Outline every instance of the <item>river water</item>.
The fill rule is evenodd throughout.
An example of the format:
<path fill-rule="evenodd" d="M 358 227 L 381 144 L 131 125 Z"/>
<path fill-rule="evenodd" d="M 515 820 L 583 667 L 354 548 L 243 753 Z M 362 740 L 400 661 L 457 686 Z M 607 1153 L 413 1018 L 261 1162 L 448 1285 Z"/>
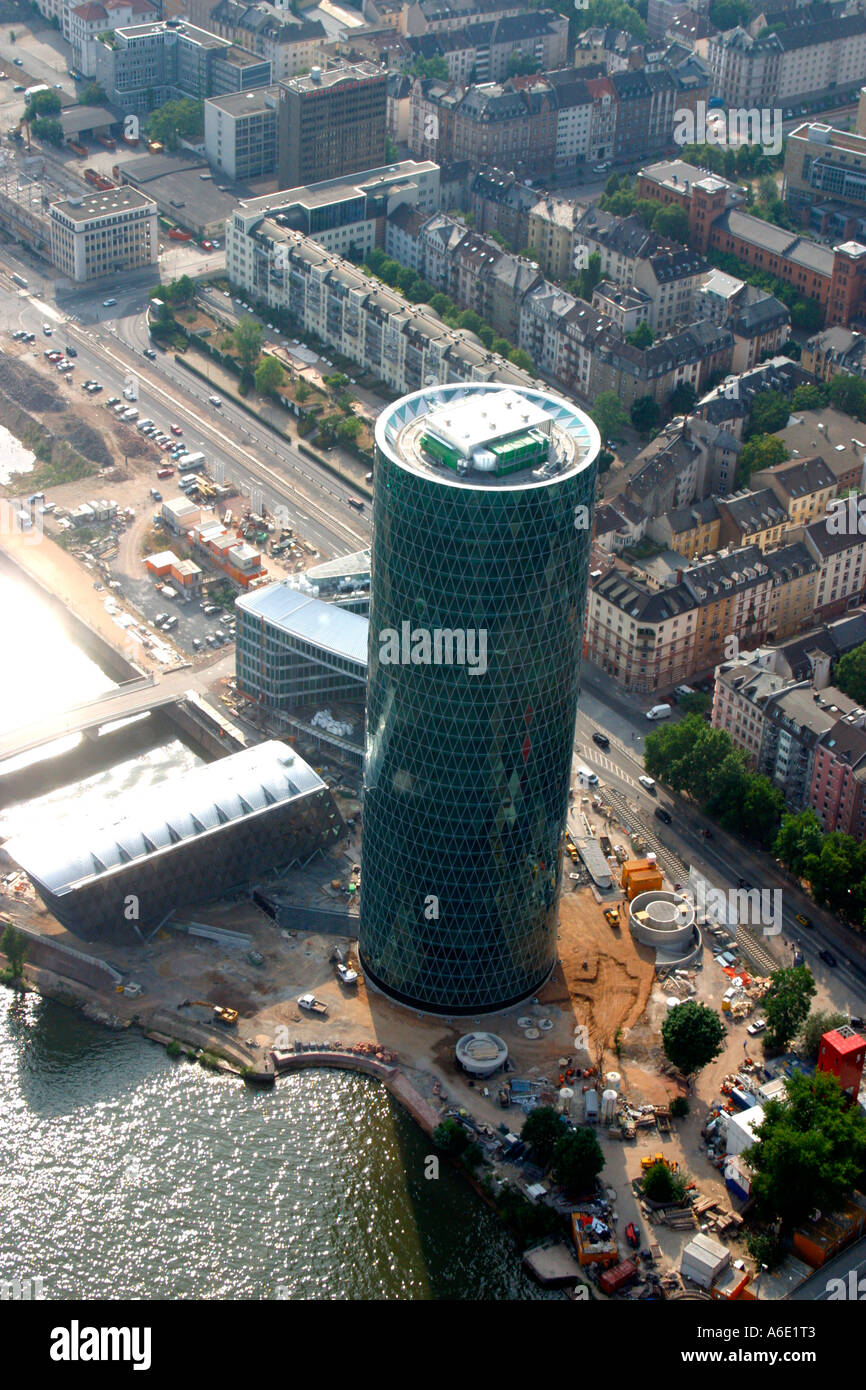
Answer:
<path fill-rule="evenodd" d="M 167 1299 L 504 1299 L 545 1297 L 525 1276 L 509 1235 L 463 1179 L 443 1163 L 436 1181 L 424 1176 L 430 1142 L 377 1081 L 356 1074 L 305 1071 L 262 1093 L 177 1060 L 133 1032 L 111 1033 L 56 1003 L 0 990 L 0 1280 L 41 1278 L 44 1298 Z M 100 670 L 70 643 L 32 592 L 0 575 L 0 612 L 17 627 L 22 659 L 7 664 L 0 690 L 0 729 L 85 699 L 112 685 Z M 195 756 L 177 741 L 90 778 L 2 812 L 0 837 L 23 831 L 195 764 Z"/>

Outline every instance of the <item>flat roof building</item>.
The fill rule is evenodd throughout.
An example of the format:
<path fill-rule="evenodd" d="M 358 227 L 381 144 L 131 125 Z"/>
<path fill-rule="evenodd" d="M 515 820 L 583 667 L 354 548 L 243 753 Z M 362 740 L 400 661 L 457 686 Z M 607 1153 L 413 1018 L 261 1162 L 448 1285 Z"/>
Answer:
<path fill-rule="evenodd" d="M 70 197 L 50 205 L 49 214 L 52 261 L 61 273 L 78 282 L 86 282 L 108 275 L 115 275 L 158 263 L 157 207 L 151 198 L 131 187 L 121 187 L 78 197 Z"/>
<path fill-rule="evenodd" d="M 220 169 L 232 180 L 246 181 L 269 176 L 275 172 L 277 160 L 277 111 L 278 87 L 270 86 L 208 98 L 204 103 L 204 138 L 207 157 L 211 165 Z"/>
<path fill-rule="evenodd" d="M 326 784 L 302 759 L 283 743 L 272 740 L 166 779 L 143 792 L 139 787 L 116 798 L 100 815 L 77 815 L 75 821 L 40 827 L 39 833 L 6 842 L 5 851 L 26 873 L 49 910 L 69 931 L 87 940 L 139 941 L 178 909 L 215 900 L 330 847 L 342 834 L 344 825 Z M 132 920 L 127 913 L 131 894 L 140 906 L 140 915 Z"/>
<path fill-rule="evenodd" d="M 367 672 L 368 619 L 281 582 L 268 585 L 235 600 L 238 618 L 236 648 L 238 692 L 272 709 L 286 711 L 342 699 L 363 701 Z"/>
<path fill-rule="evenodd" d="M 288 79 L 280 87 L 278 145 L 278 178 L 283 187 L 290 188 L 385 164 L 387 71 L 371 61 L 352 64 L 339 62 L 326 69 L 313 65 L 309 74 Z"/>

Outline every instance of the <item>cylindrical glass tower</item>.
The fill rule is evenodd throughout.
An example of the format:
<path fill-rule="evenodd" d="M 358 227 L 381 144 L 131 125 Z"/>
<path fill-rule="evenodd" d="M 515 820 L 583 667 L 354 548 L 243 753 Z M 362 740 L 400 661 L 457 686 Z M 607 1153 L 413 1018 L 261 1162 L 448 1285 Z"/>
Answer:
<path fill-rule="evenodd" d="M 420 1010 L 455 1015 L 502 1009 L 534 993 L 549 975 L 556 961 L 556 916 L 575 722 L 599 436 L 591 420 L 569 403 L 539 390 L 491 385 L 440 386 L 407 395 L 382 412 L 377 424 L 360 935 L 360 954 L 366 974 L 387 994 Z"/>

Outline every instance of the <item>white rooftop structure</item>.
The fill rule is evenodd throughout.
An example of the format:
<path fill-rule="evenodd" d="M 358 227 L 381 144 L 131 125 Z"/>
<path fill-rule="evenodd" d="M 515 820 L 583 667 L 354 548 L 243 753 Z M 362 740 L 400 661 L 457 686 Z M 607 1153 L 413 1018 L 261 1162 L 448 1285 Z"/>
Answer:
<path fill-rule="evenodd" d="M 508 388 L 485 396 L 482 400 L 473 397 L 431 410 L 426 416 L 425 429 L 446 444 L 468 458 L 474 450 L 533 428 L 549 430 L 551 421 L 548 412 L 521 394 Z"/>
<path fill-rule="evenodd" d="M 280 629 L 284 632 L 336 655 L 365 666 L 367 661 L 369 623 L 366 618 L 335 605 L 315 598 L 280 581 L 258 589 L 236 600 L 236 607 Z"/>
<path fill-rule="evenodd" d="M 323 780 L 283 742 L 267 741 L 153 786 L 144 792 L 137 788 L 115 799 L 107 809 L 115 816 L 105 821 L 78 815 L 75 820 L 47 822 L 35 834 L 8 841 L 4 847 L 13 860 L 55 895 L 61 896 L 90 880 L 256 813 L 326 789 Z"/>
<path fill-rule="evenodd" d="M 764 1111 L 762 1106 L 755 1105 L 745 1110 L 729 1115 L 727 1123 L 727 1153 L 731 1155 L 739 1154 L 756 1142 L 759 1136 L 758 1132 L 763 1121 Z"/>

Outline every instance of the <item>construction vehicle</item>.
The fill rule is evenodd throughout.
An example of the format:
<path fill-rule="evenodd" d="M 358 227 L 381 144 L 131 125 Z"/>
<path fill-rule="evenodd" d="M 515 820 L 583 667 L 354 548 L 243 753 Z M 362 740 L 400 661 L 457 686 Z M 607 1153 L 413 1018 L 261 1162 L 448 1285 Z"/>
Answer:
<path fill-rule="evenodd" d="M 317 1014 L 321 1016 L 327 1014 L 327 1006 L 323 1002 L 319 1000 L 311 993 L 307 993 L 298 997 L 297 1003 L 300 1008 L 308 1012 Z"/>
<path fill-rule="evenodd" d="M 211 1010 L 214 1021 L 228 1027 L 237 1025 L 239 1015 L 236 1009 L 230 1007 L 214 1004 L 210 1001 L 186 999 L 179 1004 L 178 1009 L 190 1006 L 200 1006 Z"/>
<path fill-rule="evenodd" d="M 641 1158 L 641 1168 L 645 1172 L 657 1164 L 661 1164 L 667 1168 L 672 1173 L 676 1173 L 679 1166 L 677 1160 L 669 1160 L 660 1152 L 650 1156 L 645 1156 Z"/>
<path fill-rule="evenodd" d="M 615 929 L 620 927 L 620 910 L 618 905 L 611 907 L 603 910 L 603 914 L 610 927 Z"/>

